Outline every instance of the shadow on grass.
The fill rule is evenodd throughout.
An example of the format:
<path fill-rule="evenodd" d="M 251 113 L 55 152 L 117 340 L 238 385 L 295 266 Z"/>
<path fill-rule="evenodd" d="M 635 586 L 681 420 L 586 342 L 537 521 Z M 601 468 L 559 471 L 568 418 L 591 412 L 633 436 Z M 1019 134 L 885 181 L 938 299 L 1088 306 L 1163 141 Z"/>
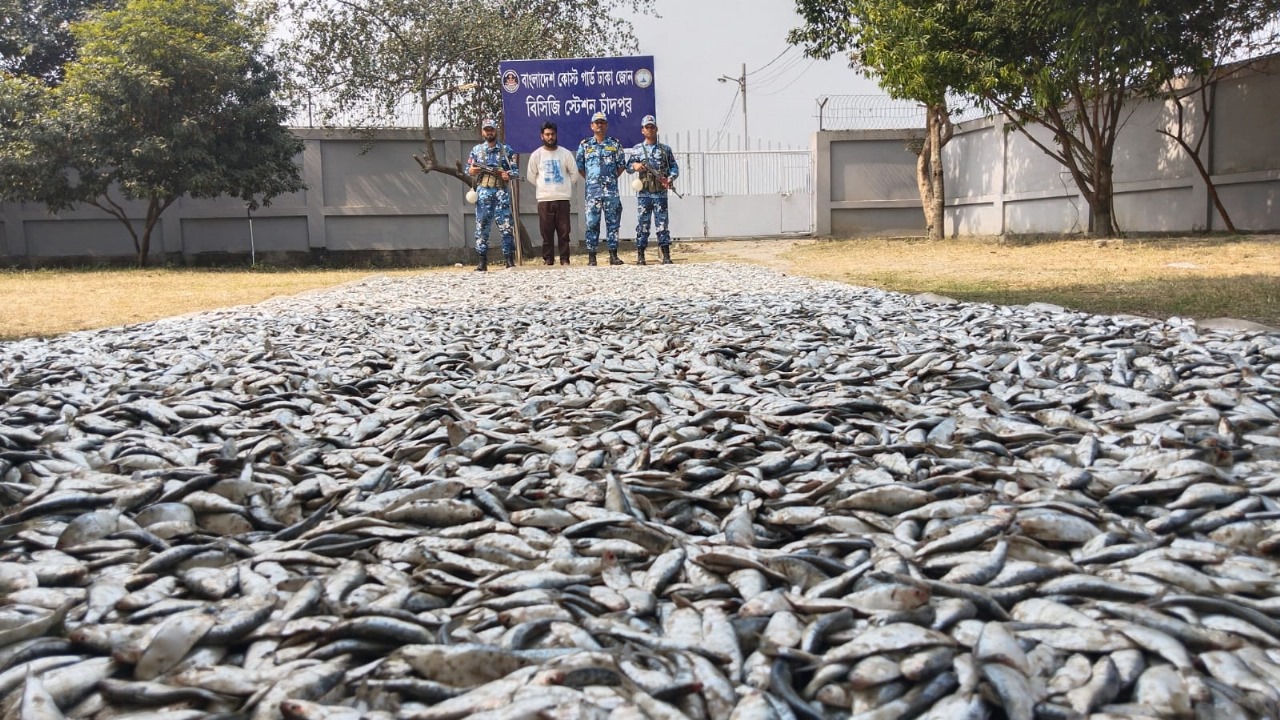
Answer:
<path fill-rule="evenodd" d="M 968 302 L 1018 305 L 1039 302 L 1055 304 L 1074 310 L 1100 314 L 1127 314 L 1159 318 L 1177 316 L 1201 319 L 1216 317 L 1234 317 L 1264 324 L 1273 327 L 1280 327 L 1280 277 L 1261 275 L 1245 275 L 1205 278 L 1152 278 L 1117 282 L 1047 285 L 1036 288 L 1013 288 L 988 281 L 979 283 L 921 282 L 920 278 L 884 274 L 874 278 L 876 285 L 884 289 L 907 293 L 931 292 Z"/>
<path fill-rule="evenodd" d="M 1052 235 L 966 236 L 935 241 L 923 236 L 849 238 L 822 237 L 813 239 L 816 246 L 837 246 L 844 243 L 888 243 L 900 245 L 915 245 L 923 247 L 964 243 L 1015 248 L 1031 248 L 1042 245 L 1065 244 L 1078 245 L 1082 248 L 1123 247 L 1142 247 L 1158 249 L 1213 248 L 1249 243 L 1280 244 L 1280 235 L 1263 233 L 1259 234 L 1247 233 L 1233 234 L 1225 233 L 1168 236 L 1135 234 L 1117 238 L 1094 238 L 1075 235 Z"/>
<path fill-rule="evenodd" d="M 453 267 L 451 265 L 414 265 L 392 266 L 360 265 L 323 267 L 319 266 L 294 266 L 261 264 L 253 266 L 200 266 L 162 265 L 142 267 L 130 266 L 86 265 L 63 267 L 21 268 L 0 268 L 0 276 L 27 277 L 92 276 L 106 275 L 131 276 L 153 276 L 163 274 L 181 276 L 232 275 L 273 275 L 310 274 L 320 276 L 356 272 L 373 274 L 391 272 L 424 272 Z"/>

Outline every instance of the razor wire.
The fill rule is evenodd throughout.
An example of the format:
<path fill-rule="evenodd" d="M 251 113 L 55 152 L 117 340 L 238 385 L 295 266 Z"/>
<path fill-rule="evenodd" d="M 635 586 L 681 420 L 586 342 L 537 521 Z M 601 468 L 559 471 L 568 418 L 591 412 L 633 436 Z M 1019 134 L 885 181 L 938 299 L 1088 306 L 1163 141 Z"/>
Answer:
<path fill-rule="evenodd" d="M 422 98 L 416 94 L 406 94 L 390 107 L 373 104 L 344 110 L 335 110 L 331 98 L 321 91 L 303 93 L 294 104 L 293 110 L 286 123 L 289 127 L 302 128 L 352 128 L 357 127 L 371 129 L 416 129 L 422 127 Z M 432 127 L 443 125 L 445 114 L 434 105 L 431 114 Z M 447 106 L 448 100 L 439 101 L 439 105 Z"/>
<path fill-rule="evenodd" d="M 914 101 L 894 99 L 886 95 L 822 95 L 817 98 L 815 116 L 818 120 L 818 131 L 900 129 L 923 129 L 925 125 L 925 105 Z M 958 106 L 951 109 L 952 122 L 961 122 L 985 117 L 988 113 L 976 108 Z"/>

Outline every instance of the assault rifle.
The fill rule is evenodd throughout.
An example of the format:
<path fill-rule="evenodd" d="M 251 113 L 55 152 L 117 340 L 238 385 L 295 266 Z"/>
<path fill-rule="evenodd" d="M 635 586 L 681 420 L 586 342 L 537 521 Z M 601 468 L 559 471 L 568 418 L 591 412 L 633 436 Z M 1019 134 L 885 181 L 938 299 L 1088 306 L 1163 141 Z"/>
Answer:
<path fill-rule="evenodd" d="M 476 203 L 478 198 L 476 188 L 480 187 L 479 181 L 481 177 L 487 175 L 495 177 L 502 181 L 501 174 L 504 170 L 502 167 L 494 165 L 483 165 L 477 164 L 473 166 L 480 169 L 480 175 L 476 176 L 473 186 L 466 194 L 466 201 L 471 204 Z"/>
<path fill-rule="evenodd" d="M 472 166 L 480 170 L 480 176 L 476 177 L 478 182 L 479 177 L 487 175 L 495 177 L 502 181 L 502 175 L 503 171 L 510 172 L 503 167 L 496 165 L 485 165 L 477 164 Z"/>
<path fill-rule="evenodd" d="M 658 178 L 664 188 L 674 193 L 677 197 L 682 199 L 683 195 L 674 187 L 674 181 L 670 179 L 651 164 L 648 157 L 644 154 L 640 154 L 631 161 L 643 163 L 641 174 L 648 173 Z M 643 187 L 642 180 L 638 177 L 632 187 L 638 191 Z M 639 183 L 640 187 L 633 187 Z"/>

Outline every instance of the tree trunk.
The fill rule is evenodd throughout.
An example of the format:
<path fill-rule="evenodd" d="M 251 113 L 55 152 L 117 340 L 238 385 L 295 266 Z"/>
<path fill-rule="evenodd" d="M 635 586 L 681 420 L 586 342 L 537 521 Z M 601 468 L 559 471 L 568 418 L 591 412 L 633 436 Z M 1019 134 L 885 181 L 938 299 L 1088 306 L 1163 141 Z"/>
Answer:
<path fill-rule="evenodd" d="M 1006 116 L 1027 140 L 1067 168 L 1078 190 L 1088 205 L 1087 234 L 1108 237 L 1119 233 L 1114 212 L 1113 167 L 1114 148 L 1119 127 L 1118 119 L 1123 103 L 1123 96 L 1118 94 L 1106 101 L 1112 104 L 1111 110 L 1090 122 L 1073 118 L 1088 118 L 1091 108 L 1084 92 L 1076 90 L 1070 107 L 1059 102 L 1047 103 L 1041 116 L 1033 115 L 1007 103 L 988 97 Z M 1057 151 L 1027 130 L 1027 122 L 1037 123 L 1053 131 Z"/>
<path fill-rule="evenodd" d="M 926 226 L 926 234 L 932 240 L 935 236 L 936 223 L 932 212 L 934 207 L 931 179 L 931 174 L 929 166 L 931 135 L 927 126 L 924 143 L 917 157 L 916 166 L 916 179 Z"/>
<path fill-rule="evenodd" d="M 1170 81 L 1169 85 L 1168 96 L 1176 108 L 1176 130 L 1158 129 L 1159 133 L 1175 141 L 1192 160 L 1202 180 L 1213 203 L 1227 230 L 1233 234 L 1238 232 L 1218 192 L 1210 172 L 1200 155 L 1200 147 L 1211 130 L 1212 117 L 1216 84 L 1217 80 L 1201 77 L 1199 87 L 1194 91 L 1200 98 L 1202 123 L 1194 147 L 1185 139 L 1185 116 L 1186 108 L 1182 102 L 1191 94 L 1181 95 Z M 1211 226 L 1211 221 L 1205 228 L 1207 232 Z"/>
<path fill-rule="evenodd" d="M 427 116 L 428 109 L 424 106 L 422 134 L 425 148 L 422 156 L 413 154 L 413 158 L 423 173 L 439 172 L 443 174 L 454 178 L 465 184 L 470 188 L 474 187 L 476 182 L 464 169 L 461 161 L 456 161 L 452 167 L 440 163 L 434 147 L 434 142 Z"/>
<path fill-rule="evenodd" d="M 930 170 L 931 204 L 929 211 L 930 217 L 930 240 L 942 240 L 945 235 L 945 198 L 944 171 L 942 161 L 942 148 L 950 138 L 950 131 L 949 113 L 945 103 L 929 107 L 930 132 Z"/>
<path fill-rule="evenodd" d="M 1174 140 L 1187 154 L 1191 159 L 1207 190 L 1210 198 L 1214 205 L 1228 232 L 1235 234 L 1239 233 L 1221 199 L 1211 175 L 1204 163 L 1197 149 L 1190 146 L 1180 134 L 1176 135 L 1164 130 L 1159 130 L 1160 133 Z M 1206 227 L 1206 231 L 1210 228 Z"/>
<path fill-rule="evenodd" d="M 942 240 L 945 235 L 945 191 L 941 149 L 951 137 L 951 127 L 948 107 L 943 103 L 926 105 L 926 135 L 916 165 L 916 178 L 926 224 L 927 235 L 930 240 Z"/>
<path fill-rule="evenodd" d="M 146 267 L 148 262 L 151 235 L 162 213 L 171 204 L 172 200 L 166 202 L 156 195 L 152 195 L 149 201 L 143 231 L 140 239 L 135 237 L 135 246 L 137 250 L 138 267 Z"/>
<path fill-rule="evenodd" d="M 1117 234 L 1114 230 L 1113 196 L 1098 193 L 1090 207 L 1091 217 L 1090 225 L 1092 233 L 1098 237 L 1112 237 Z"/>
<path fill-rule="evenodd" d="M 1220 196 L 1209 172 L 1204 166 L 1202 161 L 1198 154 L 1194 154 L 1193 160 L 1206 186 L 1208 192 L 1213 203 L 1225 225 L 1228 232 L 1235 234 L 1239 232 L 1235 226 Z M 1204 229 L 1207 231 L 1211 228 L 1207 227 Z"/>
<path fill-rule="evenodd" d="M 1104 142 L 1097 150 L 1095 165 L 1092 169 L 1092 196 L 1090 200 L 1090 228 L 1093 233 L 1101 237 L 1116 237 L 1119 233 L 1114 208 L 1113 164 L 1111 160 L 1113 147 L 1111 143 Z"/>
<path fill-rule="evenodd" d="M 1228 231 L 1234 234 L 1239 232 L 1235 226 L 1218 192 L 1209 170 L 1204 164 L 1199 152 L 1200 145 L 1212 130 L 1212 115 L 1216 101 L 1216 80 L 1211 83 L 1202 83 L 1200 93 L 1203 112 L 1203 119 L 1201 131 L 1194 152 L 1179 136 L 1178 141 L 1190 154 L 1216 208 Z M 1179 99 L 1178 104 L 1181 118 L 1182 105 Z M 1206 231 L 1211 228 L 1205 227 Z"/>
<path fill-rule="evenodd" d="M 928 211 L 929 240 L 943 240 L 945 235 L 945 207 L 944 182 L 941 161 L 941 154 L 936 141 L 930 143 L 931 147 L 930 172 L 930 205 Z"/>
<path fill-rule="evenodd" d="M 143 243 L 150 240 L 145 237 L 140 240 L 130 221 L 127 217 L 117 217 L 124 224 L 132 239 L 135 250 L 135 258 L 139 267 L 144 266 L 146 254 Z"/>
<path fill-rule="evenodd" d="M 1095 237 L 1115 237 L 1118 233 L 1114 215 L 1113 162 L 1115 136 L 1108 128 L 1103 131 L 1084 132 L 1093 128 L 1077 129 L 1067 120 L 1059 107 L 1058 113 L 1050 116 L 1057 143 L 1063 149 L 1060 154 L 1048 153 L 1066 166 L 1088 206 L 1086 234 Z"/>
<path fill-rule="evenodd" d="M 117 217 L 126 227 L 132 239 L 135 250 L 135 257 L 138 267 L 145 267 L 149 244 L 149 237 L 150 229 L 149 225 L 145 226 L 141 239 L 135 230 L 130 219 L 123 212 Z"/>

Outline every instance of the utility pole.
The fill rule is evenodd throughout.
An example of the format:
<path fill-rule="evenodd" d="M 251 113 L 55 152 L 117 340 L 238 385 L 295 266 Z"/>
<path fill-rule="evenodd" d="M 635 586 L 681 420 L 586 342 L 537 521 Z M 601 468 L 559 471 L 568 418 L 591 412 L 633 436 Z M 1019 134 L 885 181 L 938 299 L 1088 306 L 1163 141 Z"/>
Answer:
<path fill-rule="evenodd" d="M 742 108 L 743 118 L 744 140 L 745 149 L 750 150 L 748 126 L 747 101 L 747 78 L 746 65 L 744 61 L 741 66 L 741 76 L 737 78 L 722 75 L 717 81 L 723 83 L 731 81 L 739 84 L 742 97 Z"/>
<path fill-rule="evenodd" d="M 741 66 L 741 76 L 737 78 L 722 76 L 717 80 L 722 83 L 733 81 L 739 84 L 742 99 L 744 151 L 750 152 L 750 146 L 748 128 L 747 101 L 747 75 L 745 61 Z M 744 168 L 743 177 L 746 194 L 750 195 L 750 164 L 748 160 Z"/>
<path fill-rule="evenodd" d="M 749 138 L 748 125 L 747 100 L 747 82 L 746 65 L 744 61 L 741 66 L 741 74 L 740 83 L 742 95 L 742 102 L 745 150 L 751 151 Z"/>

